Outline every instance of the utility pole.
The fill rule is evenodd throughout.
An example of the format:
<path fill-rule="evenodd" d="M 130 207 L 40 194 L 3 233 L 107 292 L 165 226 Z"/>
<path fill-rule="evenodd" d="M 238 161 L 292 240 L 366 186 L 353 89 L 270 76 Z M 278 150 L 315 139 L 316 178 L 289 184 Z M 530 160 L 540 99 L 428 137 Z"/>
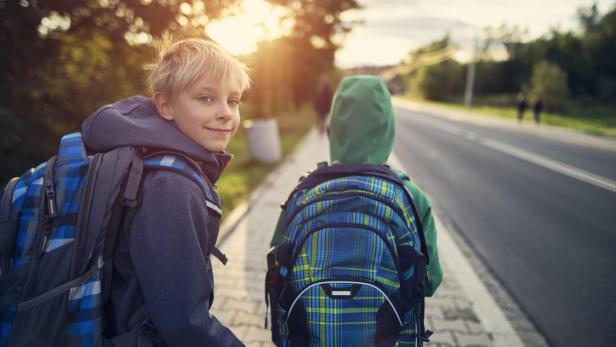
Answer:
<path fill-rule="evenodd" d="M 475 34 L 475 42 L 473 54 L 467 70 L 466 82 L 464 100 L 465 107 L 469 110 L 472 106 L 472 101 L 474 84 L 475 74 L 476 60 L 477 62 L 478 40 L 476 32 Z"/>

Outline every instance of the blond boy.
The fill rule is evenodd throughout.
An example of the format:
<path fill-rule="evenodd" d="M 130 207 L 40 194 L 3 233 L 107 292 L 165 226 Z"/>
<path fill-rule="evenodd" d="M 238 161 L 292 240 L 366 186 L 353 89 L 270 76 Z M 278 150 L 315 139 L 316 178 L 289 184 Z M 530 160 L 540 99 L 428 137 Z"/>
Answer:
<path fill-rule="evenodd" d="M 110 297 L 106 305 L 108 321 L 106 333 L 115 345 L 155 344 L 179 346 L 244 346 L 241 342 L 209 312 L 213 299 L 213 277 L 210 254 L 217 237 L 220 224 L 220 217 L 203 197 L 203 193 L 192 179 L 171 171 L 157 170 L 146 174 L 141 185 L 138 206 L 130 211 L 124 220 L 115 249 Z M 162 50 L 158 61 L 151 65 L 150 83 L 152 90 L 152 98 L 135 96 L 102 108 L 83 122 L 82 131 L 87 147 L 106 150 L 123 146 L 133 146 L 147 150 L 179 153 L 197 163 L 206 179 L 214 185 L 231 157 L 223 151 L 238 128 L 240 119 L 239 106 L 242 93 L 248 88 L 250 81 L 245 67 L 214 43 L 199 39 L 187 39 L 175 43 Z"/>

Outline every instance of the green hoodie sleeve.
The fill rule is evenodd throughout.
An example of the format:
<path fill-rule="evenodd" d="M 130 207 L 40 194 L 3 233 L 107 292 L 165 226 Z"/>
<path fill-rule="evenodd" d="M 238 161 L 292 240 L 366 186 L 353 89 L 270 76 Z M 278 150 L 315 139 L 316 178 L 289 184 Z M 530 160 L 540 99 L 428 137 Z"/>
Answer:
<path fill-rule="evenodd" d="M 427 276 L 425 286 L 426 296 L 432 296 L 440 284 L 442 280 L 443 273 L 441 268 L 438 254 L 436 229 L 431 207 L 427 198 L 421 189 L 409 180 L 405 180 L 404 183 L 411 193 L 418 212 L 423 229 L 428 253 L 429 263 L 427 267 Z"/>

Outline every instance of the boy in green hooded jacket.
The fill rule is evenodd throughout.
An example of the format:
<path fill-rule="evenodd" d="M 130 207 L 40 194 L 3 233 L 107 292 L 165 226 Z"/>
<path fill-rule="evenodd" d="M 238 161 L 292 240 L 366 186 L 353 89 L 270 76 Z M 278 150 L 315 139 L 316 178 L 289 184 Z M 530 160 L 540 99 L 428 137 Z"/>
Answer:
<path fill-rule="evenodd" d="M 389 91 L 382 79 L 374 76 L 351 76 L 343 79 L 336 91 L 332 106 L 329 127 L 329 142 L 331 163 L 338 162 L 348 164 L 362 164 L 382 165 L 386 163 L 393 147 L 395 130 L 395 119 Z M 411 193 L 423 227 L 429 259 L 424 293 L 428 296 L 432 296 L 441 282 L 442 276 L 436 241 L 436 229 L 430 205 L 425 195 L 419 187 L 409 180 L 403 181 Z M 280 214 L 274 235 L 271 242 L 271 246 L 275 246 L 283 242 L 284 226 L 284 215 Z"/>

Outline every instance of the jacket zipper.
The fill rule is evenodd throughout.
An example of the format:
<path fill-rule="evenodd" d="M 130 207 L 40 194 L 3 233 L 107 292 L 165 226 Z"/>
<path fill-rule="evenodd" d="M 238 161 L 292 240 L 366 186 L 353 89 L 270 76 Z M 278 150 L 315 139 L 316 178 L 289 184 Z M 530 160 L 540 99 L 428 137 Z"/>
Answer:
<path fill-rule="evenodd" d="M 100 153 L 94 156 L 91 163 L 86 176 L 88 181 L 87 183 L 81 199 L 81 204 L 77 221 L 77 226 L 75 232 L 75 242 L 73 254 L 73 262 L 71 272 L 71 278 L 78 276 L 80 269 L 77 268 L 79 264 L 80 260 L 82 260 L 84 248 L 85 237 L 87 233 L 86 230 L 91 206 L 93 190 L 96 179 L 96 177 L 102 156 Z"/>

